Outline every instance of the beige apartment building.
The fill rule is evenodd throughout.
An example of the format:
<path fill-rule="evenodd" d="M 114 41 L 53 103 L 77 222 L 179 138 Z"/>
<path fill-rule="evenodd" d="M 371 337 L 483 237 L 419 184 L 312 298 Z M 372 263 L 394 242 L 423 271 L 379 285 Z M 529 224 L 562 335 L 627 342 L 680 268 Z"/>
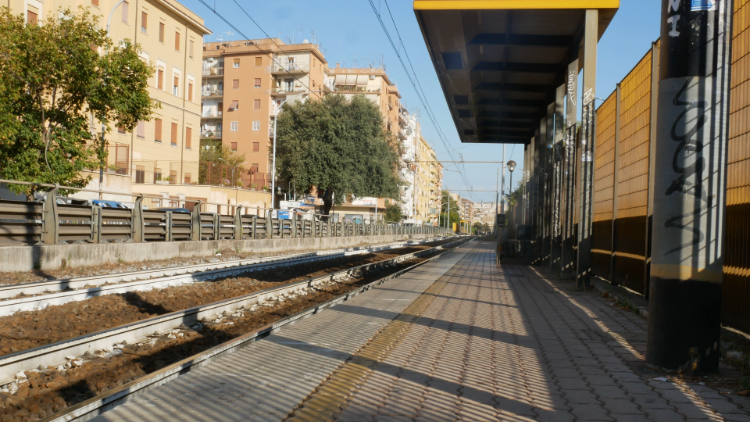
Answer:
<path fill-rule="evenodd" d="M 420 136 L 418 142 L 417 148 L 416 191 L 415 195 L 416 199 L 417 218 L 422 220 L 424 224 L 437 224 L 442 202 L 442 178 L 443 166 L 438 160 L 433 148 L 424 138 Z"/>
<path fill-rule="evenodd" d="M 272 148 L 274 120 L 280 106 L 286 102 L 300 101 L 309 97 L 318 98 L 333 90 L 329 83 L 327 63 L 317 45 L 308 43 L 290 45 L 276 38 L 265 39 L 204 43 L 201 83 L 201 123 L 200 138 L 202 142 L 213 142 L 223 144 L 245 157 L 245 163 L 240 176 L 243 187 L 257 189 L 271 186 Z"/>

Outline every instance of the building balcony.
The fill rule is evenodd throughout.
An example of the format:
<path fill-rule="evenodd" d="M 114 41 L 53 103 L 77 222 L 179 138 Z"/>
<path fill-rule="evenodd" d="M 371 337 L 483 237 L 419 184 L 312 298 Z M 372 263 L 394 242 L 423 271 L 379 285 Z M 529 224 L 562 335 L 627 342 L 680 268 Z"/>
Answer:
<path fill-rule="evenodd" d="M 271 67 L 271 74 L 287 74 L 291 73 L 294 74 L 305 73 L 309 73 L 309 64 L 285 63 L 274 63 Z"/>
<path fill-rule="evenodd" d="M 222 111 L 204 111 L 201 117 L 204 119 L 218 118 L 221 119 L 223 114 Z"/>
<path fill-rule="evenodd" d="M 335 91 L 336 89 L 335 85 L 334 84 L 333 79 L 326 79 L 323 86 L 325 94 L 326 93 L 331 93 Z"/>
<path fill-rule="evenodd" d="M 222 132 L 220 131 L 216 131 L 206 130 L 201 133 L 201 138 L 204 139 L 221 139 L 222 137 Z"/>
<path fill-rule="evenodd" d="M 398 113 L 399 121 L 400 124 L 405 125 L 407 124 L 406 117 L 405 113 Z"/>
<path fill-rule="evenodd" d="M 223 90 L 221 89 L 216 88 L 214 89 L 205 89 L 201 91 L 202 98 L 222 97 L 223 95 Z"/>
<path fill-rule="evenodd" d="M 335 92 L 346 93 L 379 93 L 381 89 L 377 88 L 369 88 L 365 85 L 337 85 L 333 88 Z"/>
<path fill-rule="evenodd" d="M 299 94 L 310 92 L 305 88 L 303 87 L 294 87 L 296 88 L 289 89 L 285 87 L 275 87 L 277 88 L 273 88 L 271 95 L 278 96 L 282 95 Z"/>
<path fill-rule="evenodd" d="M 208 69 L 204 69 L 202 72 L 202 76 L 205 77 L 223 77 L 224 73 L 224 68 L 213 67 Z"/>

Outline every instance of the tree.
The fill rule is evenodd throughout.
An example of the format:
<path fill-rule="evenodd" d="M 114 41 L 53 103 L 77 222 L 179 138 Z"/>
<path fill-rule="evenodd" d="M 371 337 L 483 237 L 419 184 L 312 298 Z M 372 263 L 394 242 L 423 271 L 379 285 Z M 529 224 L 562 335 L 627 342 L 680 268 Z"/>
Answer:
<path fill-rule="evenodd" d="M 400 223 L 403 217 L 402 213 L 402 209 L 398 203 L 390 203 L 386 200 L 386 206 L 384 214 L 384 220 L 387 222 L 396 223 Z"/>
<path fill-rule="evenodd" d="M 240 176 L 245 169 L 241 164 L 245 163 L 245 156 L 233 151 L 227 146 L 219 144 L 202 144 L 200 150 L 199 183 L 203 184 L 222 185 L 228 180 L 233 187 L 238 181 L 241 185 L 241 180 Z"/>
<path fill-rule="evenodd" d="M 519 181 L 515 190 L 512 191 L 505 195 L 505 199 L 507 204 L 509 208 L 513 206 L 520 201 L 523 195 L 524 184 L 523 181 Z"/>
<path fill-rule="evenodd" d="M 452 224 L 455 223 L 457 224 L 460 223 L 459 208 L 457 202 L 450 196 L 448 191 L 444 190 L 442 192 L 442 200 L 440 217 L 441 225 L 444 225 L 446 220 L 446 216 L 448 212 L 448 205 L 450 200 L 450 215 L 448 219 L 449 223 L 451 224 L 450 228 L 452 229 Z"/>
<path fill-rule="evenodd" d="M 304 187 L 306 193 L 310 193 L 314 187 L 323 190 L 324 214 L 328 214 L 333 204 L 341 204 L 347 195 L 398 198 L 400 193 L 399 186 L 400 181 L 397 170 L 398 158 L 394 140 L 386 133 L 379 109 L 363 95 L 354 96 L 349 102 L 342 95 L 329 95 L 320 100 L 284 104 L 284 110 L 278 117 L 277 138 L 277 159 L 280 177 L 286 180 L 295 180 L 298 187 Z"/>
<path fill-rule="evenodd" d="M 98 26 L 98 18 L 81 7 L 75 15 L 69 10 L 61 10 L 59 17 L 54 13 L 40 25 L 26 24 L 23 15 L 13 16 L 6 7 L 0 9 L 0 163 L 0 176 L 6 179 L 84 187 L 91 178 L 82 176 L 82 170 L 104 167 L 106 156 L 106 136 L 111 123 L 130 131 L 142 120 L 149 120 L 153 109 L 158 107 L 148 94 L 148 79 L 154 70 L 138 56 L 139 47 L 127 40 L 116 46 Z M 31 197 L 36 188 L 28 186 L 10 185 L 11 190 Z M 102 122 L 105 126 L 104 133 L 99 132 Z M 94 127 L 93 118 L 100 122 Z"/>
<path fill-rule="evenodd" d="M 483 227 L 482 223 L 478 222 L 475 222 L 472 226 L 472 234 L 478 234 L 483 228 Z"/>

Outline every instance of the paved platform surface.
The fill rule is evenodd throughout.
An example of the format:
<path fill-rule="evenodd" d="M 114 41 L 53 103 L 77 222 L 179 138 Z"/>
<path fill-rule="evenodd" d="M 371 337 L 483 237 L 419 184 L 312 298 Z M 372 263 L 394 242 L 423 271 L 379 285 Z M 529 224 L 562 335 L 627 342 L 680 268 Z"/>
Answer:
<path fill-rule="evenodd" d="M 471 242 L 460 250 L 322 314 L 306 320 L 269 338 L 157 389 L 96 419 L 103 421 L 249 420 L 426 421 L 690 421 L 707 420 L 750 421 L 750 399 L 734 395 L 724 395 L 710 387 L 654 381 L 655 374 L 642 371 L 646 323 L 641 317 L 618 309 L 591 293 L 573 292 L 571 284 L 549 280 L 532 266 L 496 266 L 492 243 Z"/>

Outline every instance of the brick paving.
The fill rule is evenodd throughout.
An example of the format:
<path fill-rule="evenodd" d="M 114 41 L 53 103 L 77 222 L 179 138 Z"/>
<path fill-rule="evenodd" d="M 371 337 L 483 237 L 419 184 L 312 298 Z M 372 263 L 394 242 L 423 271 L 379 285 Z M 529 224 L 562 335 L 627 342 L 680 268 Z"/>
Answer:
<path fill-rule="evenodd" d="M 658 375 L 641 372 L 646 335 L 646 322 L 640 317 L 613 307 L 610 303 L 592 294 L 573 292 L 571 284 L 550 280 L 533 267 L 509 265 L 496 266 L 492 243 L 483 243 L 480 248 L 464 258 L 431 303 L 416 319 L 406 335 L 393 341 L 392 350 L 372 369 L 341 406 L 334 419 L 340 421 L 490 421 L 686 421 L 711 420 L 750 421 L 748 398 L 723 395 L 711 388 L 697 385 L 679 385 L 651 380 Z"/>

